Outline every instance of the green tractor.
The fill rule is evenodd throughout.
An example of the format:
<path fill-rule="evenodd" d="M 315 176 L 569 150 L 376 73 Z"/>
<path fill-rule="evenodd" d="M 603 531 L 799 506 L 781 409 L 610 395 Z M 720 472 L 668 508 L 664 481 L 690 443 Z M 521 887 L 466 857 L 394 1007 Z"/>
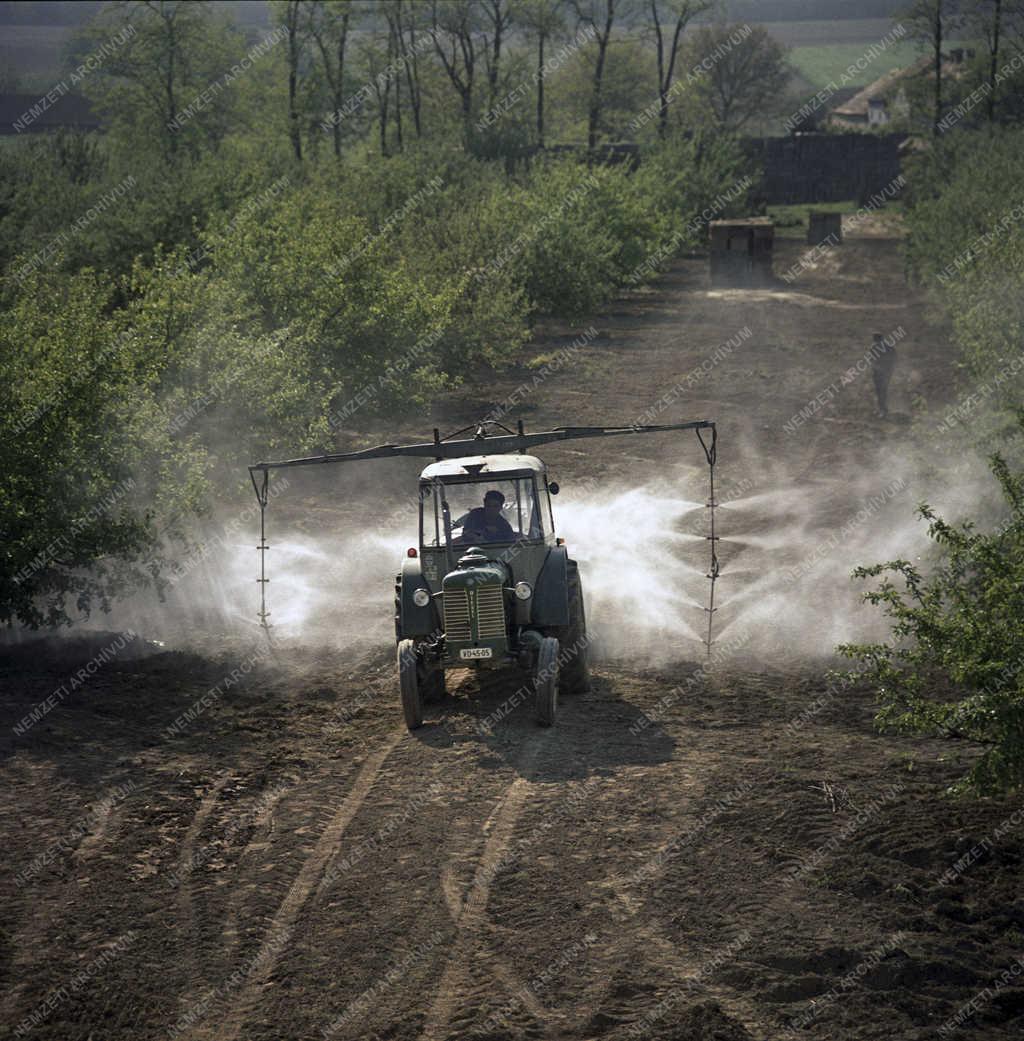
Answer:
<path fill-rule="evenodd" d="M 589 686 L 586 615 L 579 569 L 555 531 L 551 497 L 559 492 L 544 463 L 526 451 L 535 445 L 563 440 L 649 432 L 696 430 L 711 469 L 711 600 L 708 611 L 714 613 L 714 582 L 718 574 L 714 528 L 714 472 L 716 436 L 714 423 L 698 421 L 683 424 L 618 427 L 566 427 L 526 435 L 521 421 L 516 432 L 488 433 L 489 424 L 476 425 L 474 436 L 455 440 L 465 429 L 443 439 L 435 429 L 433 442 L 410 445 L 386 445 L 361 451 L 254 465 L 249 470 L 261 509 L 260 555 L 261 623 L 266 628 L 265 514 L 270 469 L 401 456 L 434 456 L 419 478 L 418 546 L 410 547 L 395 580 L 394 616 L 401 706 L 409 730 L 422 726 L 425 704 L 444 698 L 446 669 L 519 669 L 531 677 L 535 716 L 541 725 L 552 726 L 557 716 L 559 691 L 580 692 Z M 711 431 L 710 444 L 700 434 L 705 428 Z"/>
<path fill-rule="evenodd" d="M 444 695 L 444 670 L 462 667 L 493 669 L 513 666 L 532 671 L 536 717 L 543 726 L 555 721 L 559 690 L 578 693 L 588 686 L 585 608 L 578 566 L 555 533 L 550 497 L 558 491 L 557 483 L 548 481 L 545 464 L 530 454 L 494 454 L 437 461 L 426 467 L 420 477 L 419 548 L 410 548 L 396 580 L 395 611 L 398 667 L 403 713 L 410 730 L 422 725 L 424 703 Z"/>

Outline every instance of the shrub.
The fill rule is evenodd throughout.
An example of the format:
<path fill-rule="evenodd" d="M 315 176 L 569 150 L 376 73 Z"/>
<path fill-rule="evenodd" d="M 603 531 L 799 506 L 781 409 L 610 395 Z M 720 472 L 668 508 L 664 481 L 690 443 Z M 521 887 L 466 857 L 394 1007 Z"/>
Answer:
<path fill-rule="evenodd" d="M 999 453 L 991 455 L 990 464 L 1009 513 L 996 531 L 981 532 L 972 521 L 949 525 L 926 504 L 919 507 L 941 559 L 930 575 L 904 559 L 856 569 L 854 575 L 863 578 L 883 578 L 878 588 L 865 594 L 866 601 L 881 607 L 892 623 L 892 640 L 883 644 L 842 644 L 840 653 L 860 661 L 880 700 L 879 723 L 899 730 L 925 732 L 936 730 L 980 743 L 984 750 L 962 785 L 986 793 L 1017 787 L 1024 783 L 1024 592 L 1024 473 L 1014 472 Z M 1017 420 L 1024 431 L 1023 410 Z"/>

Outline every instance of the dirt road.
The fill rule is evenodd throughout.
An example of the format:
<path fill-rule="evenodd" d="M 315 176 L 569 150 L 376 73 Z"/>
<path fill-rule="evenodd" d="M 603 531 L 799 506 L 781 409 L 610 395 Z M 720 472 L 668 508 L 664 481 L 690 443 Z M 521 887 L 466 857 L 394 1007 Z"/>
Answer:
<path fill-rule="evenodd" d="M 876 735 L 868 693 L 828 681 L 823 659 L 851 617 L 827 586 L 902 502 L 896 498 L 835 544 L 828 537 L 892 478 L 879 459 L 914 459 L 909 414 L 940 407 L 952 394 L 949 349 L 923 328 L 920 302 L 903 294 L 898 243 L 879 237 L 850 242 L 792 284 L 757 293 L 708 291 L 700 260 L 681 261 L 659 285 L 593 317 L 599 338 L 518 402 L 531 427 L 578 417 L 628 423 L 682 386 L 659 418 L 712 415 L 723 429 L 724 535 L 720 646 L 737 645 L 706 667 L 693 640 L 666 647 L 672 626 L 596 664 L 591 692 L 564 700 L 557 728 L 541 731 L 508 682 L 459 675 L 448 698 L 413 736 L 401 727 L 390 648 L 381 636 L 346 646 L 237 635 L 207 640 L 203 653 L 147 646 L 147 628 L 72 689 L 71 679 L 118 638 L 113 633 L 2 652 L 3 899 L 1 1036 L 55 1039 L 545 1038 L 760 1039 L 1019 1038 L 1024 1010 L 1024 899 L 1021 895 L 1023 804 L 942 799 L 972 752 L 953 742 Z M 702 471 L 673 444 L 652 455 L 634 444 L 607 457 L 566 446 L 550 456 L 569 481 L 638 484 Z M 874 424 L 869 378 L 839 382 L 878 331 L 906 329 L 891 425 Z M 539 368 L 523 366 L 489 386 L 486 402 L 469 388 L 437 405 L 450 429 L 503 402 Z M 571 341 L 573 330 L 546 330 L 523 361 Z M 806 494 L 796 515 L 773 492 L 779 486 Z M 836 391 L 794 427 L 792 418 L 833 383 Z M 777 271 L 800 258 L 796 243 L 782 243 Z M 745 327 L 751 331 L 733 350 L 717 349 Z M 608 597 L 606 580 L 594 573 L 592 595 Z M 786 594 L 769 600 L 768 572 Z M 606 598 L 594 624 L 613 622 Z"/>

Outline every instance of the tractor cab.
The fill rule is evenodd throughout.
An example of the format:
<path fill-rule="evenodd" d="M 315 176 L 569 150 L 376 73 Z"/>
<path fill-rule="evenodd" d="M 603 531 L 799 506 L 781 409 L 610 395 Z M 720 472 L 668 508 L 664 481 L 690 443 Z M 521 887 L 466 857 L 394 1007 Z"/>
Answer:
<path fill-rule="evenodd" d="M 478 546 L 492 555 L 510 561 L 525 554 L 529 560 L 542 560 L 545 554 L 534 551 L 556 545 L 551 495 L 559 486 L 548 484 L 545 465 L 536 457 L 524 455 L 496 455 L 438 461 L 426 467 L 420 477 L 419 550 L 428 579 L 437 580 L 458 558 L 466 547 Z"/>

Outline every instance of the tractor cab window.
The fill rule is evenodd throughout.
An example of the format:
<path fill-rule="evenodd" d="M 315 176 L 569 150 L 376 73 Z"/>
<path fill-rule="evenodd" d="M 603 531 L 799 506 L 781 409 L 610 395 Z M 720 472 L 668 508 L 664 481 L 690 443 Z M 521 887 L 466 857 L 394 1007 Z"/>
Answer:
<path fill-rule="evenodd" d="M 540 511 L 531 476 L 501 480 L 485 479 L 462 482 L 448 482 L 432 485 L 432 495 L 424 488 L 423 503 L 423 540 L 425 546 L 441 546 L 445 544 L 445 526 L 443 504 L 447 500 L 451 524 L 452 546 L 466 546 L 489 543 L 507 543 L 520 539 L 539 539 L 543 535 Z"/>

